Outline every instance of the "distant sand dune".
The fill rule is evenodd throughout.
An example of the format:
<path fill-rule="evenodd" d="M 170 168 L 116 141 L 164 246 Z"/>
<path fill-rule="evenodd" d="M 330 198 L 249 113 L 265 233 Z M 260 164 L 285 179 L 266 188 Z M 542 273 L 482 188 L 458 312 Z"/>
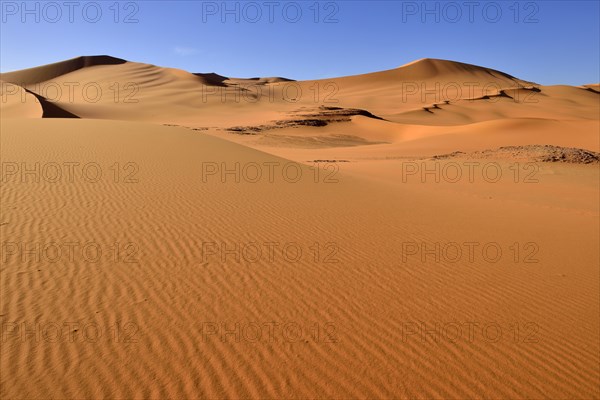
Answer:
<path fill-rule="evenodd" d="M 24 85 L 29 90 L 47 98 L 52 96 L 42 93 L 54 85 L 65 88 L 61 97 L 54 102 L 62 109 L 83 118 L 135 120 L 203 127 L 253 126 L 276 120 L 302 107 L 314 108 L 320 106 L 360 109 L 397 124 L 437 126 L 461 125 L 507 118 L 527 118 L 575 120 L 599 120 L 597 93 L 567 86 L 541 86 L 492 69 L 445 60 L 423 59 L 392 70 L 354 76 L 311 81 L 294 82 L 284 78 L 254 78 L 248 79 L 230 78 L 215 74 L 193 74 L 179 70 L 129 62 L 105 56 L 79 58 L 45 66 L 1 75 L 2 79 Z M 70 82 L 79 82 L 82 87 L 74 90 L 73 96 L 67 96 L 67 87 Z M 82 88 L 87 85 L 93 85 L 92 90 L 85 93 Z M 96 97 L 96 88 L 100 88 L 101 95 Z"/>

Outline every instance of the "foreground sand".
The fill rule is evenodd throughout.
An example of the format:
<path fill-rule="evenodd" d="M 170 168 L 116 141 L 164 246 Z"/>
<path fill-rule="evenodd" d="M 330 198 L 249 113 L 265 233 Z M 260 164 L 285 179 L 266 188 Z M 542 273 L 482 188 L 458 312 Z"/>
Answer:
<path fill-rule="evenodd" d="M 3 252 L 0 317 L 3 325 L 1 398 L 576 398 L 598 398 L 598 291 L 598 171 L 595 167 L 543 164 L 536 184 L 514 184 L 510 178 L 491 185 L 483 181 L 454 184 L 403 180 L 392 163 L 366 163 L 359 171 L 340 162 L 337 183 L 316 183 L 309 165 L 302 166 L 303 177 L 294 185 L 279 175 L 254 183 L 202 178 L 203 163 L 285 163 L 289 161 L 188 129 L 131 122 L 80 120 L 2 120 L 1 153 L 2 161 L 44 165 L 69 162 L 99 164 L 103 174 L 96 184 L 76 173 L 72 182 L 64 176 L 56 182 L 40 173 L 38 182 L 22 183 L 20 171 L 3 181 L 1 225 Z M 437 243 L 496 243 L 505 252 L 495 264 L 486 260 L 478 247 L 471 261 L 465 253 L 455 262 L 451 251 L 436 263 L 434 255 L 413 254 L 413 244 L 433 246 Z M 220 254 L 203 256 L 203 243 L 216 242 L 218 247 L 279 242 L 273 260 L 266 254 L 254 262 L 254 252 L 220 261 Z M 6 241 L 24 246 L 76 243 L 72 257 L 38 250 L 39 262 L 23 249 L 7 248 Z M 90 241 L 103 250 L 102 256 L 86 255 L 81 248 Z M 280 251 L 285 243 L 296 243 L 285 259 Z M 304 251 L 299 260 L 292 263 L 297 247 Z M 517 258 L 510 248 L 516 242 L 521 250 Z M 125 173 L 114 177 L 114 163 Z M 311 248 L 320 245 L 318 258 Z M 115 256 L 114 243 L 123 251 Z"/>
<path fill-rule="evenodd" d="M 320 81 L 292 82 L 282 78 L 240 79 L 181 71 L 106 57 L 84 57 L 0 76 L 1 239 L 0 296 L 0 397 L 9 399 L 54 398 L 178 399 L 189 398 L 299 398 L 579 399 L 600 398 L 600 237 L 599 86 L 543 86 L 486 68 L 429 58 L 389 71 Z M 104 95 L 93 101 L 79 90 L 51 99 L 51 88 L 73 85 L 100 87 Z M 447 92 L 458 84 L 459 94 Z"/>

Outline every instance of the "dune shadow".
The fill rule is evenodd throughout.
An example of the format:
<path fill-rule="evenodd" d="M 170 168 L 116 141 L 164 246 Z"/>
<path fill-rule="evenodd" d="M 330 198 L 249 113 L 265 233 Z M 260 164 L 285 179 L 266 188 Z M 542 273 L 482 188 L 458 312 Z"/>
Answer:
<path fill-rule="evenodd" d="M 29 90 L 25 89 L 27 93 L 31 94 L 37 98 L 42 108 L 42 118 L 75 118 L 80 119 L 80 117 L 68 111 L 49 101 L 44 97 L 33 92 Z"/>

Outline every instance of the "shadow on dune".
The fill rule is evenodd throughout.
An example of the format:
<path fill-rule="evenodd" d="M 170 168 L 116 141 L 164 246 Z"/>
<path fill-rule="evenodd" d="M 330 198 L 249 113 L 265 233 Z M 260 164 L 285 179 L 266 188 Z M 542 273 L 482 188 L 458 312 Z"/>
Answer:
<path fill-rule="evenodd" d="M 224 82 L 224 81 L 230 79 L 227 77 L 225 77 L 215 73 L 193 73 L 193 75 L 197 76 L 204 79 L 205 81 L 206 82 L 214 86 L 223 86 L 223 87 L 227 86 Z"/>
<path fill-rule="evenodd" d="M 50 102 L 42 96 L 39 95 L 29 90 L 25 89 L 28 93 L 36 97 L 40 103 L 43 111 L 42 118 L 75 118 L 79 119 L 80 117 L 60 107 L 55 104 Z"/>

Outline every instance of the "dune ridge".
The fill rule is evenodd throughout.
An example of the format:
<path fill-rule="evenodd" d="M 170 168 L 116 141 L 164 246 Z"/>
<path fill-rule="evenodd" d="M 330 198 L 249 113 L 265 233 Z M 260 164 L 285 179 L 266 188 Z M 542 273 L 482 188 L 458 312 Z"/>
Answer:
<path fill-rule="evenodd" d="M 127 62 L 126 60 L 104 55 L 96 56 L 82 56 L 71 59 L 50 64 L 18 71 L 3 73 L 0 74 L 0 79 L 9 82 L 21 85 L 28 85 L 43 82 L 77 70 L 93 66 L 104 65 L 114 65 L 123 64 Z"/>
<path fill-rule="evenodd" d="M 375 124 L 380 136 L 397 137 L 399 132 L 409 129 L 423 133 L 423 137 L 432 135 L 443 127 L 463 127 L 467 130 L 476 128 L 469 125 L 490 121 L 563 121 L 569 124 L 574 135 L 591 135 L 587 121 L 599 121 L 598 94 L 592 87 L 544 86 L 521 80 L 505 73 L 488 68 L 446 60 L 424 59 L 390 70 L 354 76 L 311 81 L 294 81 L 281 78 L 230 78 L 213 73 L 193 74 L 180 70 L 130 62 L 105 56 L 97 57 L 83 57 L 33 69 L 2 74 L 2 79 L 24 80 L 26 90 L 43 97 L 51 86 L 65 87 L 71 82 L 92 85 L 103 94 L 91 101 L 81 89 L 68 96 L 63 92 L 59 99 L 50 99 L 60 110 L 84 118 L 148 121 L 206 129 L 225 138 L 231 138 L 226 132 L 242 127 L 254 132 L 270 125 L 294 125 L 295 114 L 301 109 L 330 108 L 358 109 L 382 119 L 388 123 Z M 346 120 L 334 121 L 335 131 L 358 131 L 361 140 L 371 142 L 364 123 L 358 124 L 357 117 Z M 323 136 L 331 119 L 324 112 L 314 117 L 314 128 L 304 134 Z M 257 136 L 254 143 L 246 141 L 246 146 L 279 140 L 269 133 Z M 549 132 L 547 144 L 563 146 L 558 133 Z M 534 124 L 526 123 L 533 136 L 539 135 Z M 586 150 L 599 151 L 597 141 L 593 142 Z M 462 150 L 460 141 L 447 152 Z M 491 144 L 499 146 L 521 143 L 499 142 Z"/>

